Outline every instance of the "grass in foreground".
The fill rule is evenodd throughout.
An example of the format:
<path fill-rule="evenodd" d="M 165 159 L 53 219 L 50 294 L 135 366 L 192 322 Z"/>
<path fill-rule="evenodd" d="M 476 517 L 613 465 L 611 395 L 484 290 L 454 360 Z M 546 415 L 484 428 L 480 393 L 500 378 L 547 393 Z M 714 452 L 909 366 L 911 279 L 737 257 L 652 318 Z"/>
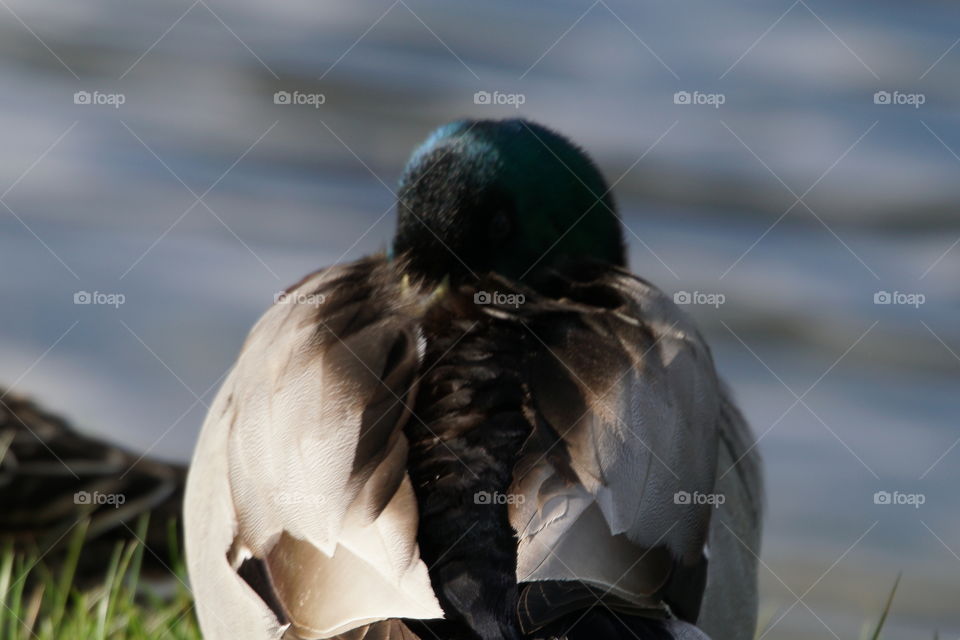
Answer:
<path fill-rule="evenodd" d="M 174 593 L 162 596 L 152 591 L 140 577 L 145 547 L 136 542 L 119 545 L 105 562 L 105 577 L 100 584 L 84 589 L 75 586 L 74 579 L 87 525 L 81 523 L 73 535 L 64 561 L 53 570 L 34 554 L 16 554 L 8 544 L 0 552 L 0 639 L 13 640 L 200 640 L 201 636 L 192 609 L 192 599 L 184 583 L 186 572 L 181 560 L 173 568 L 177 578 Z M 140 522 L 138 535 L 142 539 L 146 528 L 146 520 Z M 174 535 L 170 544 L 177 544 Z"/>
<path fill-rule="evenodd" d="M 881 632 L 885 624 L 897 590 L 902 574 L 898 574 L 890 593 L 886 601 L 884 608 L 873 632 L 869 637 L 870 640 L 879 640 L 881 637 Z M 868 631 L 868 627 L 865 626 L 864 631 L 866 634 Z"/>

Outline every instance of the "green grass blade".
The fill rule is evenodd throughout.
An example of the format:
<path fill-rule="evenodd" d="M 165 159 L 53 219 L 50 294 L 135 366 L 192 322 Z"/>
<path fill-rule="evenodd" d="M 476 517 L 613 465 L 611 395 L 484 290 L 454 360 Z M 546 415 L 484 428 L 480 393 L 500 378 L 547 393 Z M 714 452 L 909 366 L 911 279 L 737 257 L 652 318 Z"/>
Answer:
<path fill-rule="evenodd" d="M 174 575 L 169 578 L 176 587 L 172 592 L 156 592 L 140 577 L 146 548 L 141 542 L 118 543 L 108 558 L 91 558 L 83 554 L 101 552 L 102 546 L 84 547 L 87 528 L 85 523 L 74 531 L 64 545 L 67 550 L 44 557 L 40 550 L 16 551 L 10 543 L 0 547 L 0 640 L 62 640 L 66 639 L 101 640 L 201 640 L 190 594 Z M 98 563 L 102 563 L 104 573 L 100 579 L 87 575 L 79 585 L 75 583 L 80 567 Z M 175 571 L 184 571 L 184 565 L 174 538 L 171 546 Z M 147 519 L 138 521 L 136 536 L 141 540 L 146 539 Z M 175 537 L 176 527 L 174 522 L 170 530 Z"/>
<path fill-rule="evenodd" d="M 23 595 L 25 587 L 26 561 L 22 558 L 15 558 L 14 567 L 14 573 L 17 577 L 12 586 L 6 602 L 10 613 L 7 621 L 6 634 L 2 637 L 9 638 L 16 638 L 21 624 Z M 12 548 L 10 549 L 11 556 L 13 556 Z M 1 626 L 0 631 L 4 631 Z"/>
<path fill-rule="evenodd" d="M 67 552 L 59 577 L 53 583 L 54 588 L 52 596 L 53 609 L 50 618 L 55 633 L 58 629 L 66 611 L 68 602 L 84 542 L 90 521 L 86 519 L 77 525 L 71 535 Z"/>
<path fill-rule="evenodd" d="M 885 604 L 881 617 L 873 634 L 870 640 L 879 640 L 881 632 L 886 622 L 899 583 L 902 576 L 902 572 L 897 575 L 896 579 Z"/>
<path fill-rule="evenodd" d="M 9 593 L 11 590 L 11 586 L 14 564 L 14 557 L 12 547 L 12 543 L 8 543 L 3 547 L 2 556 L 0 559 L 0 606 L 0 632 L 4 628 L 9 609 Z"/>

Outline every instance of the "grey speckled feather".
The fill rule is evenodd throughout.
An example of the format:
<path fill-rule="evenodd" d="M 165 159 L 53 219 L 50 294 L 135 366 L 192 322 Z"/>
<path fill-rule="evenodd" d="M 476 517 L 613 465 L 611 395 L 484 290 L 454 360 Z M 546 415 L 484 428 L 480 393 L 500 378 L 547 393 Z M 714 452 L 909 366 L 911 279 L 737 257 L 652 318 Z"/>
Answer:
<path fill-rule="evenodd" d="M 648 599 L 667 587 L 676 565 L 692 570 L 703 564 L 711 505 L 686 502 L 679 496 L 712 494 L 716 469 L 719 386 L 708 351 L 695 329 L 657 289 L 625 272 L 606 268 L 580 282 L 568 278 L 553 285 L 562 287 L 566 295 L 553 305 L 530 305 L 528 325 L 545 347 L 538 360 L 531 393 L 546 426 L 560 437 L 579 483 L 557 483 L 560 471 L 534 447 L 522 462 L 518 490 L 537 499 L 517 506 L 511 518 L 520 534 L 519 576 L 521 580 L 588 578 L 590 583 L 629 600 Z M 687 588 L 674 606 L 695 620 L 701 594 Z M 613 544 L 597 546 L 604 536 Z"/>

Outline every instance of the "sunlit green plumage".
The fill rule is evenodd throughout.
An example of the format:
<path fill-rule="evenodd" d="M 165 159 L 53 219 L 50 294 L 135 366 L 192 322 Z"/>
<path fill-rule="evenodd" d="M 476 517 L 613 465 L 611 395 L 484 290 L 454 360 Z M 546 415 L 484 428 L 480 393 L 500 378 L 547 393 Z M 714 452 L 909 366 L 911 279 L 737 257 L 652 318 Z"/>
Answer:
<path fill-rule="evenodd" d="M 526 280 L 539 268 L 586 258 L 622 266 L 625 261 L 620 223 L 607 184 L 590 158 L 566 138 L 540 125 L 517 119 L 498 121 L 460 121 L 440 127 L 414 152 L 401 178 L 398 206 L 398 228 L 393 251 L 411 255 L 415 268 L 429 276 L 476 276 L 492 270 L 513 279 Z"/>

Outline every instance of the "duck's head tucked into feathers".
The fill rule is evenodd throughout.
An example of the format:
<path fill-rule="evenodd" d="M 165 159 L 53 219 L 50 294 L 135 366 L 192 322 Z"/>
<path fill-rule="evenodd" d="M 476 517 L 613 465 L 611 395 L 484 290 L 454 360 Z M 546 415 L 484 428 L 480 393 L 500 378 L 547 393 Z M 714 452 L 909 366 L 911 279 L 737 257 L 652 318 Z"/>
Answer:
<path fill-rule="evenodd" d="M 625 261 L 620 223 L 605 180 L 588 156 L 566 138 L 542 126 L 519 119 L 505 120 L 463 120 L 440 127 L 413 153 L 401 178 L 397 207 L 398 223 L 393 249 L 396 254 L 407 254 L 412 270 L 431 279 L 468 280 L 491 272 L 522 281 L 540 268 L 580 259 L 623 265 Z"/>

